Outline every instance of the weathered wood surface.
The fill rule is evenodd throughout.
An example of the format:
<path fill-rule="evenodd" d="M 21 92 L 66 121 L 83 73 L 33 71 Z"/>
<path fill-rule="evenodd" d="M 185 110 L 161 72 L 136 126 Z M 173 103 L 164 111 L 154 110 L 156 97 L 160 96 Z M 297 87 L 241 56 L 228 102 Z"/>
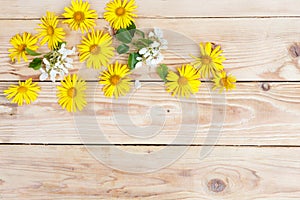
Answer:
<path fill-rule="evenodd" d="M 2 199 L 9 200 L 21 199 L 26 200 L 87 199 L 187 199 L 227 199 L 260 200 L 299 199 L 300 193 L 300 148 L 280 148 L 216 147 L 205 159 L 199 159 L 199 155 L 203 147 L 190 147 L 184 156 L 158 171 L 140 174 L 126 173 L 135 167 L 138 172 L 147 160 L 134 160 L 134 164 L 130 169 L 125 166 L 118 170 L 107 167 L 88 153 L 85 147 L 71 146 L 0 146 L 0 190 Z M 165 147 L 140 146 L 136 147 L 117 147 L 107 146 L 105 147 L 91 147 L 96 151 L 110 160 L 107 164 L 113 166 L 120 162 L 130 162 L 123 157 L 112 155 L 112 149 L 119 148 L 131 155 L 138 154 L 148 157 Z M 157 154 L 155 162 L 173 161 L 166 155 Z M 168 147 L 171 154 L 176 154 L 182 147 Z M 151 170 L 150 166 L 142 169 Z"/>
<path fill-rule="evenodd" d="M 300 199 L 300 147 L 300 83 L 300 63 L 297 58 L 292 58 L 287 49 L 295 42 L 300 42 L 300 0 L 259 0 L 255 1 L 241 0 L 183 0 L 137 0 L 139 17 L 137 24 L 139 28 L 158 27 L 165 29 L 165 35 L 169 42 L 169 51 L 165 53 L 165 63 L 174 68 L 184 63 L 190 62 L 189 54 L 198 54 L 198 42 L 211 41 L 222 45 L 227 60 L 224 66 L 239 80 L 236 91 L 226 93 L 226 97 L 210 93 L 211 83 L 205 83 L 196 97 L 179 100 L 166 93 L 162 84 L 154 71 L 144 68 L 134 71 L 133 79 L 145 80 L 141 89 L 137 91 L 133 90 L 128 97 L 113 101 L 104 97 L 97 83 L 98 72 L 86 69 L 85 64 L 78 62 L 78 58 L 74 56 L 75 68 L 71 73 L 77 73 L 89 81 L 88 98 L 89 106 L 81 113 L 71 114 L 61 109 L 57 103 L 56 94 L 56 84 L 50 82 L 40 83 L 42 90 L 38 101 L 28 106 L 18 107 L 9 103 L 1 92 L 17 80 L 31 78 L 38 80 L 38 73 L 27 68 L 28 63 L 11 63 L 8 56 L 9 40 L 14 34 L 26 31 L 34 33 L 40 18 L 49 10 L 61 14 L 64 7 L 70 4 L 70 0 L 49 0 L 45 1 L 31 0 L 1 0 L 0 30 L 0 200 L 71 200 L 106 199 L 154 199 L 171 200 L 175 199 L 282 200 Z M 107 1 L 90 0 L 91 7 L 98 11 L 97 29 L 105 29 L 108 23 L 101 19 Z M 81 33 L 71 31 L 64 25 L 67 31 L 68 46 L 72 46 L 80 43 Z M 153 173 L 153 165 L 163 163 L 169 163 Z M 120 149 L 128 154 L 116 153 L 116 149 Z M 124 63 L 125 57 L 115 57 Z M 162 153 L 165 148 L 169 154 Z M 120 163 L 123 167 L 115 167 Z M 207 155 L 201 160 L 201 155 Z M 39 144 L 51 144 L 45 146 Z"/>
<path fill-rule="evenodd" d="M 300 16 L 300 2 L 297 0 L 261 0 L 257 1 L 239 0 L 225 0 L 221 1 L 217 0 L 209 0 L 211 1 L 203 0 L 186 0 L 182 1 L 176 0 L 157 0 L 153 1 L 143 0 L 136 0 L 138 7 L 138 15 L 143 18 L 145 17 L 150 18 L 181 17 L 240 17 L 277 16 Z M 49 10 L 59 13 L 63 13 L 64 7 L 70 4 L 70 0 L 46 0 L 41 3 L 39 0 L 27 0 L 26 3 L 22 0 L 1 0 L 1 7 L 4 12 L 0 13 L 0 18 L 5 19 L 9 18 L 11 19 L 38 18 L 48 10 Z M 103 17 L 104 8 L 107 2 L 108 1 L 90 0 L 91 8 L 97 10 L 99 17 Z"/>
<path fill-rule="evenodd" d="M 143 83 L 143 87 L 139 90 L 134 90 L 127 96 L 113 101 L 104 97 L 97 82 L 88 84 L 88 106 L 84 111 L 74 115 L 62 110 L 57 103 L 56 94 L 56 84 L 50 83 L 41 83 L 42 90 L 38 101 L 28 106 L 18 107 L 9 103 L 1 92 L 0 96 L 0 114 L 1 118 L 0 125 L 0 143 L 41 143 L 80 144 L 84 142 L 95 144 L 172 144 L 175 139 L 175 144 L 246 145 L 299 145 L 300 135 L 300 87 L 298 83 L 270 83 L 270 91 L 264 91 L 261 83 L 237 83 L 237 90 L 226 94 L 226 99 L 222 100 L 222 96 L 208 91 L 212 83 L 203 83 L 201 90 L 194 98 L 178 100 L 166 93 L 162 83 Z M 219 128 L 223 125 L 219 135 L 215 132 L 209 132 L 210 128 Z M 0 83 L 1 91 L 11 83 Z M 105 140 L 98 138 L 102 135 L 106 136 Z M 80 140 L 83 136 L 88 137 L 85 141 Z"/>
<path fill-rule="evenodd" d="M 228 19 L 143 19 L 137 20 L 138 27 L 160 27 L 165 29 L 165 34 L 170 43 L 169 49 L 165 54 L 165 63 L 172 67 L 176 67 L 191 62 L 190 54 L 198 55 L 199 51 L 198 42 L 212 41 L 221 44 L 224 50 L 224 54 L 228 60 L 224 63 L 225 67 L 241 81 L 267 80 L 271 81 L 286 80 L 300 80 L 300 67 L 298 63 L 298 59 L 293 59 L 290 55 L 288 50 L 293 43 L 300 41 L 300 22 L 298 18 L 268 19 L 233 19 Z M 0 27 L 5 27 L 0 33 L 0 80 L 15 80 L 24 79 L 31 77 L 38 79 L 38 72 L 28 68 L 28 63 L 12 64 L 8 56 L 9 41 L 12 36 L 17 33 L 26 31 L 33 32 L 39 22 L 36 20 L 23 21 L 17 20 L 0 20 Z M 145 67 L 134 72 L 136 78 L 143 80 L 160 80 L 153 69 L 150 73 Z M 86 79 L 93 80 L 97 78 L 93 70 L 88 70 L 84 63 L 78 63 L 78 56 L 74 56 L 75 64 L 76 69 L 81 69 L 81 73 L 84 74 Z M 70 46 L 72 46 L 80 43 L 81 37 L 81 33 L 68 31 L 67 41 Z M 107 23 L 103 20 L 98 20 L 98 28 L 103 30 Z M 124 57 L 117 56 L 116 59 L 120 60 L 126 63 Z M 47 50 L 42 47 L 41 51 Z"/>

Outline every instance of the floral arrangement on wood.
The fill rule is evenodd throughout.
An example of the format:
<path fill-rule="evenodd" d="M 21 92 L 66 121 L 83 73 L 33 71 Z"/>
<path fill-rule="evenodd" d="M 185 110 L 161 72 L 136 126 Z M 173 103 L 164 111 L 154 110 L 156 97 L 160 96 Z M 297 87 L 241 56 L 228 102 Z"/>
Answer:
<path fill-rule="evenodd" d="M 61 83 L 57 88 L 58 105 L 70 112 L 81 111 L 87 105 L 86 96 L 86 82 L 76 74 L 70 75 L 68 70 L 73 69 L 73 57 L 78 56 L 80 62 L 86 62 L 87 68 L 102 69 L 99 75 L 99 84 L 103 86 L 102 91 L 105 96 L 111 98 L 118 98 L 127 94 L 133 86 L 137 89 L 141 87 L 140 80 L 132 80 L 131 76 L 135 69 L 146 67 L 154 69 L 165 84 L 166 91 L 176 97 L 187 97 L 200 91 L 201 79 L 211 79 L 214 85 L 213 89 L 221 92 L 235 89 L 236 78 L 224 70 L 223 61 L 225 61 L 221 47 L 210 42 L 200 43 L 200 55 L 190 55 L 194 62 L 184 64 L 174 71 L 164 64 L 164 53 L 168 48 L 168 42 L 164 37 L 163 30 L 155 28 L 147 33 L 138 29 L 135 24 L 137 6 L 134 0 L 112 0 L 107 3 L 103 17 L 109 24 L 109 31 L 99 30 L 96 27 L 98 16 L 97 11 L 90 8 L 90 4 L 81 0 L 72 0 L 71 6 L 64 8 L 63 21 L 59 20 L 59 16 L 52 12 L 48 12 L 41 19 L 36 29 L 36 35 L 26 32 L 13 36 L 10 41 L 12 46 L 9 50 L 12 62 L 30 61 L 28 67 L 40 72 L 39 77 L 40 81 L 50 80 L 54 82 L 59 78 Z M 20 81 L 17 85 L 11 85 L 4 93 L 11 102 L 19 105 L 28 104 L 36 100 L 41 89 L 37 82 L 33 83 L 32 77 L 24 82 Z M 67 42 L 68 33 L 62 24 L 67 24 L 70 31 L 81 32 L 82 38 L 76 47 L 68 47 Z M 128 55 L 126 64 L 119 61 L 112 61 L 116 54 Z M 45 52 L 39 52 L 40 47 L 47 44 L 49 50 Z"/>

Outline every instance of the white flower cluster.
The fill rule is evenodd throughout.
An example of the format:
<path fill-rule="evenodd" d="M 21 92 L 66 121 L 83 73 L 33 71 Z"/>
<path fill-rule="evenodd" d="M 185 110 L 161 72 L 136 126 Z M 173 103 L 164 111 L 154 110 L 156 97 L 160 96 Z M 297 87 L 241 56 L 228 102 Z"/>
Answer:
<path fill-rule="evenodd" d="M 62 78 L 69 73 L 68 69 L 72 69 L 73 67 L 73 59 L 67 57 L 70 55 L 74 55 L 75 53 L 75 47 L 71 50 L 65 48 L 65 43 L 63 43 L 60 48 L 59 50 L 55 50 L 46 55 L 43 59 L 43 63 L 45 64 L 45 68 L 40 68 L 41 75 L 39 77 L 42 82 L 50 77 L 51 82 L 55 82 L 56 80 L 57 75 L 58 75 Z"/>
<path fill-rule="evenodd" d="M 163 32 L 162 30 L 158 28 L 154 28 L 154 31 L 149 33 L 149 39 L 153 41 L 154 42 L 147 47 L 146 47 L 139 50 L 139 54 L 142 56 L 137 58 L 138 62 L 135 67 L 136 68 L 142 67 L 144 62 L 147 66 L 154 67 L 155 67 L 164 60 L 164 57 L 162 53 L 161 54 L 161 50 L 164 50 L 168 48 L 168 44 L 167 40 L 163 38 Z"/>

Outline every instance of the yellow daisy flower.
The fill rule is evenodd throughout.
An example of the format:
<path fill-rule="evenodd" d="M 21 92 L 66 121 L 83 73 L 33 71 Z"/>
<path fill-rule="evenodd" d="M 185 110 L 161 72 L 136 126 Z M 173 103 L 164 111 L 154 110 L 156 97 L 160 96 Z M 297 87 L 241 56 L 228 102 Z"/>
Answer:
<path fill-rule="evenodd" d="M 88 2 L 84 2 L 81 0 L 72 0 L 71 5 L 73 6 L 69 7 L 65 7 L 65 12 L 63 16 L 68 19 L 63 22 L 64 23 L 70 24 L 69 25 L 72 30 L 77 30 L 80 28 L 82 32 L 87 31 L 88 33 L 88 30 L 93 28 L 96 24 L 95 21 L 98 17 L 97 12 L 94 10 L 90 10 L 90 5 Z"/>
<path fill-rule="evenodd" d="M 217 73 L 216 77 L 213 79 L 214 83 L 214 85 L 213 89 L 219 89 L 220 91 L 221 92 L 226 89 L 226 91 L 235 89 L 236 87 L 235 82 L 236 84 L 236 78 L 234 76 L 230 75 L 229 75 L 224 71 Z"/>
<path fill-rule="evenodd" d="M 134 13 L 137 7 L 135 4 L 135 0 L 113 0 L 108 3 L 106 8 L 104 8 L 108 11 L 104 13 L 104 17 L 116 31 L 122 28 L 126 28 L 131 25 L 134 21 L 134 17 L 137 17 L 136 13 L 135 15 Z"/>
<path fill-rule="evenodd" d="M 78 49 L 80 58 L 80 62 L 87 60 L 87 66 L 89 69 L 92 65 L 94 69 L 98 69 L 102 66 L 108 66 L 109 63 L 111 59 L 114 55 L 114 49 L 112 46 L 112 37 L 108 34 L 103 34 L 103 31 L 95 31 L 93 30 L 92 32 L 88 33 L 86 37 L 82 36 L 82 40 L 80 45 L 78 45 Z"/>
<path fill-rule="evenodd" d="M 172 96 L 184 97 L 188 97 L 191 95 L 189 94 L 194 94 L 199 91 L 199 88 L 201 84 L 199 72 L 198 74 L 196 69 L 191 65 L 187 64 L 189 65 L 184 65 L 180 68 L 178 68 L 179 75 L 172 71 L 169 71 L 167 78 L 166 78 L 168 82 L 166 83 L 167 91 L 168 92 L 172 93 Z"/>
<path fill-rule="evenodd" d="M 13 46 L 13 48 L 11 48 L 8 50 L 10 53 L 10 55 L 9 55 L 12 61 L 14 62 L 16 57 L 18 60 L 19 63 L 21 59 L 21 56 L 26 62 L 28 61 L 25 48 L 31 49 L 31 50 L 35 51 L 39 48 L 38 47 L 36 44 L 38 41 L 37 37 L 31 35 L 30 33 L 24 32 L 22 36 L 19 34 L 16 35 L 11 38 L 10 42 Z"/>
<path fill-rule="evenodd" d="M 20 106 L 22 106 L 25 101 L 27 105 L 28 104 L 31 104 L 30 103 L 35 101 L 36 100 L 38 96 L 38 92 L 40 91 L 40 88 L 37 83 L 32 83 L 32 79 L 31 78 L 22 83 L 20 80 L 18 85 L 12 85 L 6 90 L 4 90 L 4 94 L 8 96 L 5 97 L 9 100 L 12 99 L 11 103 L 16 103 Z"/>
<path fill-rule="evenodd" d="M 57 86 L 58 92 L 57 94 L 59 106 L 60 104 L 63 109 L 65 109 L 69 112 L 76 112 L 77 110 L 81 111 L 87 104 L 85 97 L 86 83 L 84 80 L 78 78 L 78 77 L 75 73 L 73 76 L 69 75 L 66 77 L 61 82 L 61 86 Z"/>
<path fill-rule="evenodd" d="M 119 96 L 123 96 L 130 91 L 131 85 L 132 85 L 131 80 L 128 76 L 130 73 L 130 71 L 127 65 L 123 65 L 116 62 L 115 65 L 109 65 L 107 70 L 104 71 L 100 73 L 100 79 L 99 83 L 103 85 L 104 85 L 103 90 L 105 96 L 118 98 Z"/>
<path fill-rule="evenodd" d="M 212 76 L 215 77 L 217 72 L 222 71 L 224 67 L 223 68 L 222 62 L 226 60 L 226 58 L 225 57 L 220 55 L 223 51 L 222 51 L 220 46 L 215 46 L 217 47 L 213 48 L 211 43 L 207 42 L 206 44 L 200 43 L 200 49 L 201 53 L 200 57 L 190 56 L 195 59 L 195 60 L 196 61 L 191 64 L 199 68 L 199 72 L 202 78 L 208 78 Z"/>
<path fill-rule="evenodd" d="M 43 45 L 48 42 L 48 46 L 50 50 L 51 50 L 55 49 L 58 45 L 59 42 L 63 42 L 64 36 L 65 38 L 65 33 L 63 29 L 64 28 L 58 28 L 57 26 L 59 21 L 57 16 L 55 16 L 55 13 L 51 12 L 47 12 L 45 17 L 44 15 L 41 19 L 42 24 L 40 24 L 38 25 L 42 28 L 38 28 L 37 31 L 40 33 L 36 36 L 39 38 L 43 38 L 41 42 L 41 45 Z"/>

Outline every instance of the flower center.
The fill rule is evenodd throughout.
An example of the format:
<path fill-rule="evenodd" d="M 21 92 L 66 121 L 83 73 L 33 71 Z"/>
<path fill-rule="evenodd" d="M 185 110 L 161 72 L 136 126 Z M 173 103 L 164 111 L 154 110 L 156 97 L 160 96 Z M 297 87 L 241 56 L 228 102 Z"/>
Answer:
<path fill-rule="evenodd" d="M 178 83 L 180 86 L 183 86 L 188 84 L 188 79 L 186 77 L 182 76 L 180 78 L 179 76 Z"/>
<path fill-rule="evenodd" d="M 211 63 L 212 60 L 211 57 L 207 56 L 203 56 L 202 59 L 202 63 L 206 65 Z"/>
<path fill-rule="evenodd" d="M 21 93 L 26 93 L 28 90 L 28 88 L 23 86 L 21 86 L 18 88 L 18 92 Z"/>
<path fill-rule="evenodd" d="M 54 33 L 54 28 L 52 26 L 48 26 L 47 31 L 48 36 L 49 35 L 53 35 Z"/>
<path fill-rule="evenodd" d="M 120 82 L 121 77 L 117 75 L 113 75 L 110 79 L 111 84 L 115 86 Z"/>
<path fill-rule="evenodd" d="M 70 98 L 72 98 L 76 97 L 77 92 L 76 89 L 77 88 L 72 87 L 68 89 L 67 94 Z"/>
<path fill-rule="evenodd" d="M 22 52 L 25 51 L 26 45 L 24 44 L 22 44 L 18 46 L 18 52 Z"/>
<path fill-rule="evenodd" d="M 78 23 L 82 22 L 85 18 L 85 16 L 83 12 L 79 11 L 75 12 L 73 16 L 76 22 Z"/>
<path fill-rule="evenodd" d="M 220 81 L 222 86 L 223 85 L 225 87 L 229 86 L 228 85 L 226 76 L 224 79 L 223 77 Z"/>
<path fill-rule="evenodd" d="M 98 55 L 100 52 L 100 47 L 97 45 L 95 44 L 91 46 L 90 49 L 90 53 L 94 55 Z"/>
<path fill-rule="evenodd" d="M 123 16 L 126 12 L 125 8 L 121 7 L 117 8 L 115 12 L 117 16 Z"/>

